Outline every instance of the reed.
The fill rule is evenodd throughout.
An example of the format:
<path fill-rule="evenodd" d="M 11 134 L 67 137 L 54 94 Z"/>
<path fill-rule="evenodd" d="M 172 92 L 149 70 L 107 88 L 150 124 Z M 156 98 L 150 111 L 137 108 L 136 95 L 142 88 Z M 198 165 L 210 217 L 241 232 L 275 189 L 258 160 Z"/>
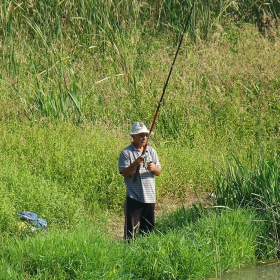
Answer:
<path fill-rule="evenodd" d="M 69 38 L 77 37 L 83 43 L 90 44 L 93 38 L 105 49 L 106 36 L 111 28 L 115 33 L 118 29 L 125 33 L 130 29 L 135 26 L 144 32 L 154 32 L 154 30 L 165 31 L 170 29 L 179 35 L 183 25 L 187 13 L 194 2 L 190 0 L 154 1 L 156 0 L 144 1 L 114 1 L 110 0 L 102 1 L 100 0 L 92 2 L 88 1 L 65 1 L 61 2 L 53 1 L 46 1 L 42 3 L 36 0 L 19 4 L 11 0 L 9 1 L 4 1 L 1 6 L 1 17 L 3 33 L 4 37 L 9 36 L 15 36 L 21 28 L 29 39 L 35 40 L 37 31 L 33 28 L 43 30 L 44 35 L 48 38 L 48 42 Z M 279 4 L 276 0 L 264 4 L 263 1 L 241 1 L 237 2 L 228 0 L 217 0 L 213 1 L 199 1 L 197 4 L 196 12 L 190 26 L 190 32 L 194 38 L 198 26 L 203 39 L 207 37 L 215 22 L 222 23 L 222 15 L 233 15 L 239 20 L 245 20 L 263 27 L 270 24 L 263 18 L 277 19 L 279 15 Z M 40 44 L 40 40 L 36 40 L 36 44 Z M 13 21 L 13 28 L 10 27 Z"/>
<path fill-rule="evenodd" d="M 114 85 L 110 84 L 111 91 L 123 93 L 130 98 L 137 105 L 141 104 L 141 96 L 143 92 L 149 92 L 150 88 L 143 87 L 146 82 L 143 77 L 147 71 L 155 66 L 148 58 L 156 57 L 156 51 L 155 46 L 151 46 L 156 37 L 163 48 L 170 52 L 170 44 L 177 45 L 177 38 L 181 35 L 186 16 L 194 1 L 187 0 L 181 1 L 134 1 L 132 6 L 130 1 L 94 1 L 94 3 L 86 1 L 47 1 L 43 3 L 34 0 L 30 2 L 18 3 L 14 1 L 4 1 L 1 5 L 1 33 L 3 45 L 2 56 L 7 63 L 2 64 L 2 73 L 6 73 L 4 79 L 9 80 L 17 79 L 17 90 L 20 94 L 30 118 L 48 118 L 55 121 L 64 120 L 70 120 L 77 124 L 84 120 L 96 120 L 102 117 L 92 110 L 94 100 L 99 100 L 103 104 L 109 101 L 103 102 L 107 89 L 103 91 L 96 83 L 86 86 L 93 81 L 104 81 L 99 85 L 103 86 L 108 77 L 114 77 Z M 234 13 L 238 21 L 243 19 L 242 9 L 246 10 L 250 6 L 257 7 L 256 11 L 271 17 L 277 17 L 277 4 L 274 0 L 268 5 L 262 5 L 258 2 L 242 2 L 237 6 L 235 1 L 221 1 L 199 1 L 196 6 L 188 30 L 186 38 L 187 50 L 194 41 L 209 40 L 230 22 Z M 175 113 L 184 116 L 184 109 L 179 108 Z M 175 131 L 182 130 L 180 124 L 174 123 Z M 260 18 L 253 15 L 253 8 L 248 17 L 253 18 Z M 90 67 L 83 69 L 81 65 L 86 63 Z M 143 112 L 142 118 L 147 116 L 148 112 Z M 29 85 L 24 89 L 22 85 L 26 85 L 26 79 Z M 119 118 L 126 118 L 124 112 Z M 88 69 L 92 73 L 85 73 Z M 169 125 L 163 124 L 164 128 Z M 116 105 L 115 100 L 111 102 Z M 147 52 L 147 56 L 142 55 Z M 118 98 L 117 102 L 122 101 Z"/>
<path fill-rule="evenodd" d="M 279 210 L 280 198 L 278 188 L 279 190 L 280 174 L 279 170 L 280 159 L 279 154 L 272 155 L 271 157 L 264 158 L 261 153 L 258 161 L 254 164 L 251 157 L 250 160 L 250 165 L 246 166 L 240 162 L 236 157 L 232 163 L 227 162 L 227 166 L 217 178 L 215 193 L 217 206 L 221 205 L 230 207 L 235 209 L 239 207 L 255 209 L 259 215 L 260 223 L 263 223 L 267 231 L 267 236 L 260 236 L 260 247 L 262 248 L 268 244 L 274 248 L 273 252 L 274 256 L 278 252 L 279 236 L 280 215 Z"/>

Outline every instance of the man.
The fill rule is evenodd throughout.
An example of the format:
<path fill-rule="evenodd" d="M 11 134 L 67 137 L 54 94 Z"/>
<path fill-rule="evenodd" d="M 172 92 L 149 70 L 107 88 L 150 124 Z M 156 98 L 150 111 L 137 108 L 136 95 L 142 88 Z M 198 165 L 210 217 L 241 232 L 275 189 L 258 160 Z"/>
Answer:
<path fill-rule="evenodd" d="M 132 143 L 121 151 L 119 159 L 119 172 L 123 175 L 126 186 L 125 217 L 124 234 L 124 239 L 129 240 L 135 238 L 135 233 L 138 227 L 141 234 L 149 232 L 153 229 L 155 222 L 155 205 L 156 199 L 155 184 L 155 180 L 154 176 L 159 176 L 161 172 L 161 166 L 156 151 L 151 147 L 146 145 L 149 136 L 149 132 L 145 125 L 141 122 L 134 122 L 130 135 L 132 138 Z M 145 149 L 144 156 L 142 154 Z"/>

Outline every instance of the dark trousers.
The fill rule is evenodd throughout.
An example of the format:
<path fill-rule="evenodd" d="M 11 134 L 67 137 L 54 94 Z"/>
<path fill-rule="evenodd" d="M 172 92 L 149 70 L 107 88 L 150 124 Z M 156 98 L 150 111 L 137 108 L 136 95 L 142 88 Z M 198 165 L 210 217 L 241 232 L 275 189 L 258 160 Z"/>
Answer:
<path fill-rule="evenodd" d="M 139 230 L 140 234 L 144 234 L 148 232 L 152 231 L 153 228 L 155 224 L 155 203 L 143 203 L 133 199 L 129 197 L 126 198 L 125 207 L 125 218 L 124 233 L 124 237 L 126 240 L 129 239 L 133 239 L 135 238 L 135 234 L 138 228 L 139 228 Z"/>

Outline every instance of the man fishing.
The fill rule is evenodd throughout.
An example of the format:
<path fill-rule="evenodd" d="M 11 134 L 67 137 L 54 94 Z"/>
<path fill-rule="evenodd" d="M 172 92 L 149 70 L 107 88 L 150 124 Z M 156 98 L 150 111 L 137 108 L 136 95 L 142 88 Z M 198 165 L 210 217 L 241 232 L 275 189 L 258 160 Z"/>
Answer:
<path fill-rule="evenodd" d="M 140 233 L 150 232 L 153 228 L 155 223 L 155 212 L 154 214 L 156 200 L 155 187 L 155 181 L 154 176 L 159 176 L 161 172 L 161 168 L 156 151 L 147 145 L 147 143 L 149 136 L 153 130 L 163 99 L 167 86 L 179 52 L 183 39 L 185 33 L 194 8 L 196 3 L 195 0 L 186 21 L 186 22 L 175 56 L 166 81 L 164 85 L 163 91 L 154 116 L 150 131 L 146 127 L 142 122 L 135 122 L 132 127 L 132 130 L 130 134 L 132 138 L 132 143 L 124 149 L 122 151 L 119 158 L 119 172 L 123 175 L 126 186 L 125 220 L 124 236 L 126 240 L 135 238 L 135 232 L 139 226 Z"/>
<path fill-rule="evenodd" d="M 132 143 L 121 151 L 118 164 L 119 168 L 119 172 L 123 175 L 126 186 L 125 216 L 124 235 L 125 240 L 130 240 L 135 238 L 136 230 L 139 228 L 140 233 L 143 234 L 152 231 L 155 224 L 155 205 L 156 201 L 155 182 L 154 176 L 159 176 L 161 172 L 161 166 L 156 151 L 151 147 L 147 145 L 148 138 L 150 133 L 145 125 L 141 122 L 135 122 L 132 127 L 130 134 L 132 138 Z"/>

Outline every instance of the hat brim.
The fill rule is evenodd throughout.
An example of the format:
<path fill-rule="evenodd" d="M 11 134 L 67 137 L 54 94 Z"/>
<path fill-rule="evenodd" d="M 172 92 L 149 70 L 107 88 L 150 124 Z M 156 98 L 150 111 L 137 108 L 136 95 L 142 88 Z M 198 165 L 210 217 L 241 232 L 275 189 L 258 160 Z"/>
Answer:
<path fill-rule="evenodd" d="M 149 135 L 150 132 L 146 130 L 142 130 L 144 131 L 136 132 L 132 132 L 128 135 L 137 135 L 143 133 L 148 133 Z"/>

